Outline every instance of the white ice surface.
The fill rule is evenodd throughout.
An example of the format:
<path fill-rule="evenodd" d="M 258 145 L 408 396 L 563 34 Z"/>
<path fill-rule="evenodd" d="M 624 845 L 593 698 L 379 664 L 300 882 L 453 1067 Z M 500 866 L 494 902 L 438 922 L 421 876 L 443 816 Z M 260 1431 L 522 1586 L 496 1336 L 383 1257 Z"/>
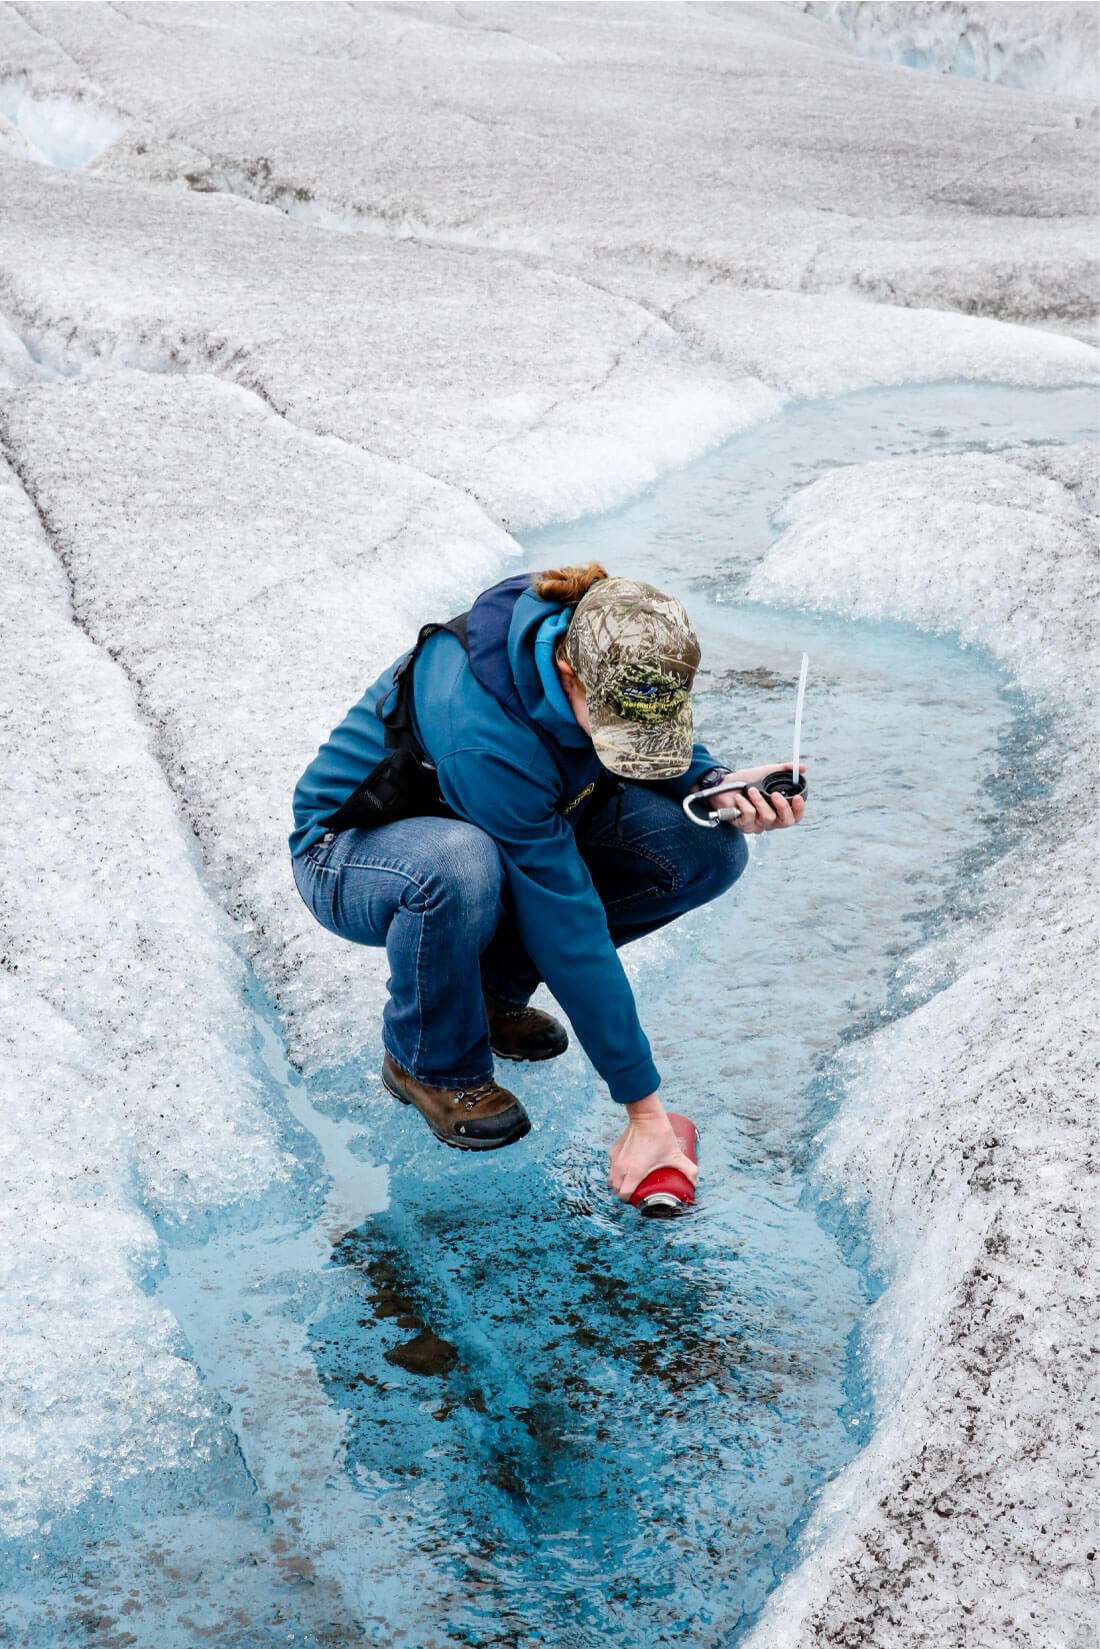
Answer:
<path fill-rule="evenodd" d="M 990 81 L 999 85 L 1095 102 L 1100 95 L 1100 48 L 1097 6 L 1074 3 L 1021 3 L 1008 0 L 983 0 L 979 3 L 873 3 L 862 0 L 827 0 L 805 5 L 802 9 L 833 24 L 871 60 Z"/>
<path fill-rule="evenodd" d="M 121 373 L 12 396 L 7 414 L 11 442 L 26 456 L 28 485 L 50 522 L 74 590 L 78 617 L 96 643 L 125 665 L 156 738 L 159 760 L 199 838 L 206 863 L 267 986 L 279 989 L 296 1059 L 309 1066 L 338 1060 L 376 1039 L 385 958 L 349 945 L 334 946 L 305 910 L 288 875 L 289 799 L 298 774 L 365 685 L 413 639 L 427 611 L 447 617 L 468 590 L 488 581 L 516 546 L 465 495 L 338 440 L 305 434 L 280 418 L 253 394 L 213 378 Z"/>
<path fill-rule="evenodd" d="M 1095 114 L 1057 98 L 888 69 L 865 61 L 825 23 L 789 5 L 654 6 L 442 4 L 397 6 L 20 6 L 0 10 L 0 60 L 43 95 L 93 96 L 130 116 L 128 130 L 92 168 L 100 175 L 170 191 L 229 190 L 327 222 L 356 223 L 376 233 L 456 241 L 484 255 L 493 248 L 652 296 L 663 313 L 710 282 L 816 291 L 869 288 L 893 301 L 1082 328 L 1095 316 Z M 512 276 L 498 268 L 494 308 L 499 315 Z"/>
<path fill-rule="evenodd" d="M 778 410 L 785 395 L 837 392 L 885 383 L 976 376 L 1049 384 L 1083 381 L 1095 370 L 1095 351 L 1074 339 L 952 314 L 941 317 L 837 295 L 821 300 L 786 291 L 746 291 L 722 281 L 685 300 L 671 321 L 635 300 L 503 254 L 317 231 L 231 198 L 145 194 L 112 181 L 75 195 L 66 180 L 0 163 L 7 208 L 0 220 L 0 302 L 39 360 L 63 373 L 136 367 L 159 373 L 213 373 L 252 388 L 290 421 L 471 490 L 496 517 L 518 527 L 607 509 L 751 421 Z M 40 252 L 44 234 L 52 254 L 43 268 Z"/>
<path fill-rule="evenodd" d="M 858 1046 L 846 1059 L 846 1098 L 823 1138 L 822 1175 L 868 1219 L 875 1246 L 895 1278 L 873 1310 L 869 1334 L 879 1420 L 869 1448 L 827 1490 L 804 1539 L 806 1559 L 774 1595 L 751 1641 L 755 1649 L 787 1649 L 837 1641 L 858 1621 L 861 1642 L 889 1649 L 926 1644 L 1088 1647 L 1094 1640 L 1092 1485 L 1096 1474 L 1091 1269 L 1096 1237 L 1095 1086 L 1089 1051 L 1097 1025 L 1094 826 L 1081 782 L 1096 769 L 1097 454 L 1091 447 L 890 461 L 833 472 L 800 495 L 792 524 L 753 577 L 753 594 L 956 632 L 990 649 L 1049 714 L 1062 773 L 1027 846 L 994 864 L 982 880 L 982 919 L 959 924 L 910 963 L 912 981 L 951 981 L 915 1011 Z"/>
<path fill-rule="evenodd" d="M 28 1266 L 4 1348 L 15 1525 L 178 1456 L 184 1430 L 207 1422 L 192 1370 L 139 1284 L 155 1248 L 141 1204 L 194 1220 L 264 1187 L 282 1168 L 253 1080 L 230 932 L 280 1001 L 295 1057 L 314 1068 L 375 1041 L 384 967 L 321 933 L 296 899 L 284 857 L 292 783 L 335 721 L 427 616 L 444 616 L 516 553 L 505 529 L 609 506 L 790 397 L 943 377 L 1060 384 L 1091 376 L 1097 355 L 1082 341 L 1003 320 L 1085 331 L 1095 310 L 1093 115 L 1058 98 L 875 66 L 795 7 L 107 6 L 0 7 L 0 76 L 51 110 L 101 108 L 127 124 L 99 158 L 70 173 L 36 163 L 11 116 L 0 140 L 0 402 L 5 442 L 22 480 L 3 472 L 7 705 L 11 887 L 4 928 L 17 971 L 5 1006 L 17 1102 L 6 1110 L 5 1159 L 21 1182 L 4 1213 Z M 991 622 L 1066 661 L 1068 643 L 1043 614 L 1075 610 L 1058 546 L 1077 542 L 1064 481 L 1023 459 L 928 472 L 940 514 L 921 515 L 921 470 L 890 470 L 878 526 L 903 525 L 929 558 L 957 539 L 974 486 L 994 527 L 925 582 L 892 556 L 889 585 L 852 494 L 827 494 L 851 540 L 804 516 L 768 572 L 777 589 L 991 634 Z M 905 1149 L 943 1159 L 938 1191 L 889 1200 L 893 1160 L 829 1143 L 837 1180 L 870 1188 L 877 1240 L 899 1266 L 898 1302 L 923 1244 L 940 1244 L 945 1293 L 913 1296 L 913 1381 L 867 1457 L 868 1484 L 889 1479 L 954 1352 L 948 1332 L 968 1248 L 988 1234 L 964 1178 L 954 1116 L 901 1090 Z M 941 1478 L 913 1477 L 903 1516 L 867 1491 L 857 1545 L 802 1567 L 768 1617 L 792 1644 L 804 1621 L 870 1620 L 863 1642 L 917 1643 L 925 1611 L 957 1620 L 955 1549 L 927 1537 Z M 1022 1359 L 1019 1387 L 974 1398 L 983 1425 L 1011 1431 L 1052 1388 Z M 937 1021 L 908 1064 L 932 1095 L 961 1079 L 961 1040 Z M 1037 1539 L 1028 1565 L 1009 1541 L 1005 1569 L 1052 1598 L 1062 1560 Z M 959 1523 L 968 1534 L 1010 1503 L 1008 1468 Z M 104 1348 L 103 1375 L 79 1380 L 76 1338 Z M 1003 1591 L 996 1538 L 973 1572 Z M 1008 1219 L 1015 1196 L 993 1177 L 988 1209 Z M 988 1440 L 957 1445 L 966 1482 Z M 1049 1180 L 1078 1194 L 1059 1144 Z M 1073 1329 L 1051 1283 L 1053 1338 Z M 882 1389 L 899 1386 L 884 1326 Z M 1014 1224 L 1023 1266 L 1047 1261 Z M 949 991 L 920 1013 L 970 1011 Z M 980 1058 L 1001 1059 L 992 1011 Z M 1015 498 L 1039 550 L 1022 552 Z M 1034 896 L 1052 900 L 1053 861 Z"/>
<path fill-rule="evenodd" d="M 283 1170 L 245 1053 L 250 1028 L 239 997 L 240 969 L 222 918 L 201 890 L 181 824 L 122 672 L 74 625 L 64 576 L 18 479 L 0 464 L 0 524 L 4 547 L 0 634 L 0 718 L 6 755 L 0 846 L 5 867 L 0 919 L 4 940 L 3 1053 L 5 1100 L 0 1131 L 4 1327 L 0 1387 L 0 1526 L 9 1531 L 78 1502 L 91 1488 L 186 1458 L 209 1407 L 170 1317 L 140 1289 L 139 1276 L 157 1260 L 158 1240 L 139 1204 L 181 1222 L 255 1194 Z"/>
<path fill-rule="evenodd" d="M 100 1047 L 18 977 L 0 974 L 0 1085 L 5 1099 L 0 1134 L 0 1285 L 4 1299 L 0 1359 L 0 1527 L 3 1536 L 31 1531 L 44 1518 L 75 1506 L 95 1489 L 117 1492 L 130 1476 L 209 1457 L 210 1410 L 195 1368 L 183 1354 L 174 1317 L 142 1291 L 139 1276 L 158 1262 L 159 1242 L 151 1224 L 135 1207 L 132 1150 L 111 1091 L 111 1076 Z"/>

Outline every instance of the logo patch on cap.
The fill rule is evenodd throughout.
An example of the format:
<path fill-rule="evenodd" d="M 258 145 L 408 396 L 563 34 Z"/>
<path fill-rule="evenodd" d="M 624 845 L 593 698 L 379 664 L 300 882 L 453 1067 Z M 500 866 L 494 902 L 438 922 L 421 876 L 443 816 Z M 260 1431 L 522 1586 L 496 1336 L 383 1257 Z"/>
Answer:
<path fill-rule="evenodd" d="M 608 668 L 601 685 L 601 698 L 618 714 L 629 720 L 656 725 L 668 720 L 689 698 L 689 691 L 680 677 L 640 664 L 627 664 Z"/>

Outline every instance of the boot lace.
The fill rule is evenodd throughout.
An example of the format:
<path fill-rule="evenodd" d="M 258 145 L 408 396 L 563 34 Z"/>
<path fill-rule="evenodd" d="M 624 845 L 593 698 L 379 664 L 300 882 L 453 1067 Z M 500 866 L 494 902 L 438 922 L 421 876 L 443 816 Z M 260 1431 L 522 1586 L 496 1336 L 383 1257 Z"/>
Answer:
<path fill-rule="evenodd" d="M 517 1007 L 498 1004 L 495 1009 L 496 1016 L 510 1021 L 519 1021 L 525 1018 L 532 1011 L 528 1003 Z"/>
<path fill-rule="evenodd" d="M 489 1098 L 494 1093 L 498 1091 L 498 1086 L 492 1077 L 472 1088 L 455 1090 L 452 1103 L 457 1104 L 461 1101 L 465 1101 L 465 1109 L 470 1112 L 483 1100 Z"/>

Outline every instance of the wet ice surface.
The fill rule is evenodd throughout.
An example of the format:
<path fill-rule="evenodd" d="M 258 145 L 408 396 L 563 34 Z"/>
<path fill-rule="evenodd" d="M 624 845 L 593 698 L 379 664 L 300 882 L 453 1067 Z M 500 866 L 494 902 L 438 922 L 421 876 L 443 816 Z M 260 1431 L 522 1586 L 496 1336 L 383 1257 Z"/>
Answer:
<path fill-rule="evenodd" d="M 992 671 L 946 644 L 893 631 L 800 623 L 797 631 L 817 661 L 814 736 L 831 755 L 818 780 L 827 797 L 804 837 L 759 852 L 740 893 L 633 951 L 629 964 L 671 1102 L 690 1112 L 702 1131 L 704 1187 L 696 1213 L 673 1227 L 644 1226 L 601 1183 L 616 1123 L 579 1055 L 515 1079 L 537 1123 L 534 1138 L 499 1162 L 445 1159 L 406 1112 L 382 1117 L 371 1143 L 390 1165 L 390 1206 L 335 1250 L 342 1269 L 330 1307 L 311 1323 L 319 1368 L 333 1399 L 348 1410 L 350 1467 L 365 1485 L 402 1484 L 445 1564 L 472 1592 L 454 1628 L 475 1611 L 472 1641 L 625 1644 L 670 1641 L 723 1644 L 761 1605 L 815 1486 L 847 1460 L 862 1437 L 857 1371 L 849 1355 L 866 1288 L 804 1198 L 805 1084 L 840 1032 L 884 1009 L 888 975 L 951 880 L 950 854 L 978 840 L 983 818 L 965 805 L 1009 713 Z M 958 812 L 957 828 L 938 834 L 931 867 L 924 819 L 902 831 L 888 806 L 838 842 L 838 826 L 858 787 L 857 754 L 876 729 L 891 748 L 895 778 Z M 750 679 L 713 694 L 702 718 L 720 749 L 739 737 L 785 743 L 791 692 Z M 724 627 L 728 659 L 782 665 L 792 638 L 790 617 L 739 610 Z M 353 1105 L 363 1086 L 359 1072 L 348 1074 Z"/>
<path fill-rule="evenodd" d="M 793 408 L 614 516 L 548 532 L 527 542 L 531 563 L 595 553 L 685 593 L 704 642 L 699 725 L 718 753 L 740 761 L 786 756 L 798 652 L 813 657 L 805 736 L 815 802 L 799 834 L 760 844 L 735 895 L 626 953 L 671 1102 L 690 1112 L 703 1130 L 703 1190 L 696 1214 L 674 1225 L 643 1225 L 602 1186 L 603 1161 L 618 1120 L 579 1054 L 513 1077 L 536 1122 L 520 1148 L 484 1160 L 450 1156 L 383 1095 L 370 1063 L 297 1084 L 263 1005 L 257 1018 L 272 1109 L 300 1162 L 294 1185 L 200 1243 L 169 1227 L 155 1296 L 175 1314 L 213 1399 L 213 1420 L 196 1422 L 194 1467 L 86 1506 L 32 1544 L 8 1547 L 10 1616 L 27 1645 L 109 1642 L 121 1630 L 143 1645 L 191 1645 L 201 1632 L 226 1645 L 335 1642 L 593 1644 L 732 1641 L 793 1555 L 791 1541 L 818 1487 L 851 1458 L 868 1424 L 853 1342 L 870 1285 L 817 1216 L 804 1165 L 823 1061 L 844 1037 L 893 1012 L 895 970 L 989 842 L 1012 785 L 1026 782 L 1029 730 L 990 664 L 940 638 L 753 606 L 738 600 L 750 568 L 778 530 L 784 500 L 823 466 L 907 451 L 1083 436 L 1094 415 L 1088 394 L 944 387 Z"/>
<path fill-rule="evenodd" d="M 1095 1025 L 1094 820 L 1081 806 L 1080 772 L 1096 767 L 1097 467 L 1095 437 L 1077 444 L 892 460 L 833 471 L 797 497 L 788 529 L 751 577 L 753 592 L 871 618 L 886 611 L 913 624 L 951 627 L 988 645 L 1048 719 L 1039 750 L 1050 780 L 1024 790 L 1007 816 L 1018 838 L 1005 854 L 972 866 L 949 920 L 906 964 L 915 1010 L 845 1052 L 843 1103 L 824 1132 L 816 1171 L 852 1205 L 862 1207 L 875 1254 L 888 1256 L 892 1283 L 865 1318 L 864 1335 L 879 1413 L 871 1444 L 824 1494 L 803 1539 L 803 1561 L 771 1598 L 752 1639 L 753 1649 L 789 1649 L 844 1640 L 854 1617 L 882 1649 L 929 1643 L 1082 1649 L 1094 1642 L 1091 1461 L 1080 1440 L 1089 1432 L 1092 1235 L 1084 1210 L 1096 1206 L 1091 1075 L 1078 1058 Z M 882 543 L 910 551 L 884 560 Z"/>
<path fill-rule="evenodd" d="M 796 492 L 837 467 L 916 453 L 935 454 L 994 451 L 1008 446 L 1094 439 L 1097 431 L 1096 396 L 1091 387 L 1040 389 L 1013 385 L 960 382 L 910 385 L 792 403 L 774 418 L 756 424 L 701 461 L 675 473 L 620 512 L 527 536 L 524 541 L 543 556 L 588 553 L 596 557 L 645 555 L 671 586 L 675 579 L 711 592 L 720 604 L 744 591 L 749 571 L 787 522 L 784 507 Z M 715 649 L 704 642 L 703 676 L 712 672 Z M 884 540 L 883 561 L 890 559 Z"/>

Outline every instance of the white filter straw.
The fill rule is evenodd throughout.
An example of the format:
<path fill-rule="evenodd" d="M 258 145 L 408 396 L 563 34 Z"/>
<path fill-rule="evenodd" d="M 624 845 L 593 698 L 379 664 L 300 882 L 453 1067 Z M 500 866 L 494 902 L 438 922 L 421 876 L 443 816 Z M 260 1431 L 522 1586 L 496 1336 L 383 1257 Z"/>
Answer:
<path fill-rule="evenodd" d="M 799 756 L 803 710 L 809 662 L 808 655 L 803 652 L 796 704 L 792 776 L 792 780 L 797 783 L 799 775 Z"/>

